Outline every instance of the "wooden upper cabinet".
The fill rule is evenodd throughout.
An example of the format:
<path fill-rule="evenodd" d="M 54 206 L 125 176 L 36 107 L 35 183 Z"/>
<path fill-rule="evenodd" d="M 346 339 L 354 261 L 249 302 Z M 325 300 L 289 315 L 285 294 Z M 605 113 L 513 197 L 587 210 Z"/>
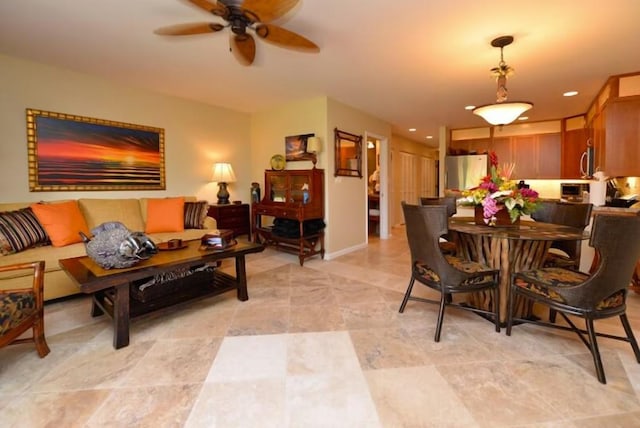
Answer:
<path fill-rule="evenodd" d="M 515 164 L 514 179 L 537 178 L 538 172 L 538 164 L 537 160 L 538 154 L 537 142 L 538 136 L 520 136 L 512 137 L 512 160 Z"/>
<path fill-rule="evenodd" d="M 586 129 L 582 128 L 565 131 L 563 135 L 561 146 L 561 177 L 575 179 L 581 178 L 580 160 L 587 147 L 588 133 Z"/>
<path fill-rule="evenodd" d="M 496 153 L 498 160 L 499 165 L 502 165 L 504 163 L 508 163 L 513 162 L 512 156 L 511 141 L 510 137 L 494 137 L 491 143 L 490 150 Z"/>
<path fill-rule="evenodd" d="M 625 98 L 620 98 L 606 105 L 604 148 L 604 172 L 610 176 L 640 176 L 640 96 Z"/>
<path fill-rule="evenodd" d="M 561 174 L 561 149 L 562 151 L 561 137 L 560 133 L 554 133 L 552 134 L 542 134 L 538 136 L 537 147 L 537 163 L 538 165 L 537 178 L 543 179 L 550 178 L 558 178 Z"/>

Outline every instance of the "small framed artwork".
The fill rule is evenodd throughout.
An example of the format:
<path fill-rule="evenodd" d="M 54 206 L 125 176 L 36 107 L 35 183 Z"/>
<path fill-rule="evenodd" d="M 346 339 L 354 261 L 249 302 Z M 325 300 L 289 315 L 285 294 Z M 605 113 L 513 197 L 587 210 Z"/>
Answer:
<path fill-rule="evenodd" d="M 31 109 L 27 109 L 27 126 L 29 191 L 40 191 L 165 190 L 164 129 L 67 114 Z"/>
<path fill-rule="evenodd" d="M 309 137 L 313 137 L 315 134 L 311 133 L 285 137 L 285 149 L 286 161 L 297 161 L 310 160 L 313 158 L 313 154 L 307 152 L 307 141 Z"/>

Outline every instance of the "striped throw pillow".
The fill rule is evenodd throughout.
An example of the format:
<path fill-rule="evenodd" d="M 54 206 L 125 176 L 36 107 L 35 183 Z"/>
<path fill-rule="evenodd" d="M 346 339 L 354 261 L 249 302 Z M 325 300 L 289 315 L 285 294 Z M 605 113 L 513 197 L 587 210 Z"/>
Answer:
<path fill-rule="evenodd" d="M 200 201 L 196 202 L 185 202 L 184 207 L 184 229 L 204 229 L 204 222 L 208 212 L 208 205 L 207 201 Z"/>
<path fill-rule="evenodd" d="M 35 246 L 46 245 L 50 244 L 50 240 L 45 230 L 34 214 L 31 208 L 25 208 L 20 210 L 12 211 L 0 212 L 0 252 L 4 255 L 16 253 Z"/>

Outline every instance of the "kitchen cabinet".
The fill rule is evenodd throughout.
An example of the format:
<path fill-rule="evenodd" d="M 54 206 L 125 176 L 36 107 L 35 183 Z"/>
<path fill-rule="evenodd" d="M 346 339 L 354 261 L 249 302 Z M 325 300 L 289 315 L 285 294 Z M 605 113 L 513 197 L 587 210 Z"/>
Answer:
<path fill-rule="evenodd" d="M 562 136 L 561 149 L 561 178 L 576 179 L 582 178 L 582 175 L 580 167 L 580 161 L 582 154 L 586 151 L 587 147 L 588 134 L 586 129 L 582 128 L 565 131 Z"/>
<path fill-rule="evenodd" d="M 489 148 L 491 140 L 487 138 L 480 138 L 476 139 L 471 139 L 455 141 L 452 141 L 449 146 L 449 154 L 455 155 L 478 154 L 486 154 Z"/>
<path fill-rule="evenodd" d="M 464 154 L 472 152 L 481 153 L 493 152 L 497 155 L 500 166 L 506 163 L 515 163 L 514 179 L 556 179 L 561 177 L 561 160 L 562 140 L 560 132 L 552 132 L 522 135 L 500 136 L 500 131 L 496 131 L 492 139 L 469 139 L 449 142 L 449 154 Z M 575 159 L 576 167 L 579 171 L 578 163 L 580 156 Z"/>
<path fill-rule="evenodd" d="M 604 157 L 602 170 L 610 176 L 640 176 L 640 96 L 635 97 L 619 98 L 607 104 L 604 110 L 606 115 L 603 119 L 605 124 L 604 137 L 602 141 L 600 150 Z"/>
<path fill-rule="evenodd" d="M 561 151 L 562 147 L 561 140 L 561 134 L 542 134 L 538 136 L 537 147 L 537 164 L 538 168 L 536 178 L 543 179 L 558 178 L 561 174 Z"/>

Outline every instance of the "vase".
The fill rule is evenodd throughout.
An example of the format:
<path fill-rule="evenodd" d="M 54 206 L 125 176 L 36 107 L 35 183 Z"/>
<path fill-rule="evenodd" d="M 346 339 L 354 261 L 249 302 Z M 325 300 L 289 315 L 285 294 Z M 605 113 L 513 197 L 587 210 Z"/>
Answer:
<path fill-rule="evenodd" d="M 520 217 L 517 218 L 515 222 L 511 222 L 511 219 L 508 211 L 505 206 L 500 206 L 500 208 L 495 215 L 496 220 L 494 225 L 490 225 L 486 223 L 483 214 L 483 207 L 484 206 L 480 205 L 475 206 L 474 216 L 475 224 L 479 225 L 483 225 L 495 227 L 519 227 L 520 223 Z"/>

